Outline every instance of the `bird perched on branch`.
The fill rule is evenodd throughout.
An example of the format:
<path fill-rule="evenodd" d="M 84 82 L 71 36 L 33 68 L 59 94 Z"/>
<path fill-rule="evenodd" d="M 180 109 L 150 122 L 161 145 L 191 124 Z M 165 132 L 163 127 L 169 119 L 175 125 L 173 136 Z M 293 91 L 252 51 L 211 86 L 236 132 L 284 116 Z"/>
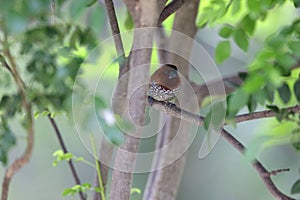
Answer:
<path fill-rule="evenodd" d="M 150 78 L 150 82 L 149 86 L 148 95 L 156 100 L 161 101 L 168 101 L 172 99 L 179 93 L 180 89 L 180 79 L 178 74 L 178 70 L 176 66 L 171 64 L 165 64 L 154 72 Z"/>

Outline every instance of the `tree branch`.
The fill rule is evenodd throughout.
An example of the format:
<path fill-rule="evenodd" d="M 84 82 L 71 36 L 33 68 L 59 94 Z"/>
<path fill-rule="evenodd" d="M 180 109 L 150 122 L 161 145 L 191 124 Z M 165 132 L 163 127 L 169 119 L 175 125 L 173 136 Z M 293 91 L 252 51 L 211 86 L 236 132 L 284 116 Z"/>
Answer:
<path fill-rule="evenodd" d="M 158 20 L 158 25 L 161 25 L 163 21 L 167 19 L 168 17 L 174 13 L 180 8 L 182 7 L 185 1 L 183 0 L 174 0 L 168 4 L 163 10 Z"/>
<path fill-rule="evenodd" d="M 105 5 L 110 24 L 111 29 L 114 40 L 115 46 L 117 52 L 117 56 L 120 56 L 124 59 L 119 59 L 119 62 L 120 72 L 124 66 L 126 66 L 125 63 L 125 53 L 122 40 L 121 38 L 120 31 L 117 18 L 116 15 L 114 5 L 112 0 L 105 0 Z M 118 73 L 120 74 L 122 73 Z"/>
<path fill-rule="evenodd" d="M 270 192 L 271 192 L 276 199 L 285 200 L 294 200 L 294 199 L 289 197 L 284 194 L 276 187 L 271 178 L 271 175 L 273 175 L 273 171 L 269 172 L 266 169 L 257 159 L 255 159 L 252 164 L 253 166 L 259 174 L 261 178 Z M 236 139 L 228 132 L 224 129 L 223 129 L 221 133 L 222 136 L 234 147 L 241 153 L 244 154 L 244 153 L 246 149 L 244 145 L 242 144 Z M 288 171 L 285 169 L 283 170 L 276 170 L 279 171 Z"/>
<path fill-rule="evenodd" d="M 114 40 L 115 48 L 117 53 L 117 57 L 122 59 L 118 59 L 119 63 L 119 69 L 118 84 L 112 98 L 112 105 L 114 113 L 122 116 L 124 108 L 125 103 L 120 103 L 126 100 L 127 94 L 128 79 L 127 77 L 120 79 L 128 71 L 129 59 L 125 57 L 125 52 L 121 36 L 117 18 L 113 2 L 112 0 L 105 0 L 105 6 L 109 20 L 110 25 L 112 33 Z M 106 139 L 101 140 L 99 157 L 101 158 L 105 157 L 107 161 L 111 159 L 114 149 L 114 148 Z M 99 161 L 100 163 L 100 168 L 102 176 L 102 182 L 104 186 L 108 183 L 107 177 L 108 178 L 109 167 L 103 163 Z M 100 200 L 102 199 L 98 192 L 94 192 L 94 200 Z M 96 186 L 99 186 L 99 180 L 96 172 Z M 97 2 L 101 3 L 100 0 Z"/>
<path fill-rule="evenodd" d="M 47 116 L 54 130 L 59 141 L 61 147 L 65 155 L 68 151 L 66 147 L 65 143 L 62 137 L 62 135 L 57 125 L 56 120 L 55 122 L 54 117 L 53 119 L 49 113 Z M 70 169 L 76 184 L 81 185 L 81 182 L 79 177 L 77 173 L 74 165 L 72 160 L 71 158 L 68 162 Z M 81 191 L 79 191 L 79 195 L 81 200 L 85 200 L 86 198 L 86 194 L 85 194 Z"/>
<path fill-rule="evenodd" d="M 6 169 L 3 182 L 2 185 L 2 191 L 1 200 L 7 200 L 8 198 L 8 194 L 10 182 L 14 174 L 18 171 L 25 165 L 28 163 L 31 157 L 33 148 L 34 140 L 34 134 L 33 121 L 31 109 L 31 104 L 27 101 L 25 89 L 25 85 L 18 73 L 16 64 L 9 49 L 5 48 L 3 51 L 4 54 L 8 59 L 11 65 L 11 68 L 10 66 L 2 55 L 0 55 L 0 61 L 3 65 L 10 73 L 13 77 L 18 89 L 22 99 L 22 105 L 25 111 L 28 122 L 26 129 L 27 129 L 27 144 L 24 153 L 18 158 Z M 5 33 L 5 37 L 7 40 L 7 37 Z"/>
<path fill-rule="evenodd" d="M 199 126 L 203 124 L 204 117 L 191 113 L 178 107 L 174 104 L 168 102 L 164 102 L 158 101 L 148 96 L 149 103 L 152 107 L 160 111 L 162 111 L 174 117 L 182 119 Z M 288 171 L 288 169 L 284 169 L 276 170 L 269 172 L 263 166 L 258 160 L 254 160 L 252 164 L 259 174 L 270 192 L 277 198 L 283 200 L 293 200 L 289 197 L 280 192 L 273 182 L 271 176 L 283 171 Z M 268 110 L 262 111 L 251 113 L 239 115 L 235 118 L 236 123 L 253 120 L 255 119 L 268 118 L 276 116 L 275 112 Z M 223 128 L 221 135 L 236 149 L 243 154 L 246 148 L 236 139 L 229 133 Z M 295 106 L 286 108 L 281 110 L 288 112 L 300 113 L 300 104 Z"/>
<path fill-rule="evenodd" d="M 203 123 L 204 117 L 201 116 L 190 112 L 180 108 L 175 105 L 175 104 L 167 102 L 159 101 L 156 100 L 151 97 L 148 97 L 148 101 L 149 105 L 156 109 L 172 116 L 178 118 L 182 119 L 196 125 L 201 126 Z M 235 122 L 238 123 L 253 120 L 265 118 L 275 117 L 277 113 L 271 110 L 265 110 L 263 111 L 259 111 L 251 113 L 244 114 L 238 115 L 235 118 Z M 284 108 L 281 110 L 288 112 L 300 113 L 300 105 Z M 224 124 L 227 125 L 229 124 Z"/>
<path fill-rule="evenodd" d="M 275 111 L 268 110 L 264 110 L 266 111 L 260 111 L 246 114 L 238 115 L 235 119 L 236 123 L 238 123 L 251 120 L 264 118 L 268 118 L 276 116 L 277 113 L 273 112 Z M 290 112 L 299 113 L 300 113 L 300 105 L 297 105 L 295 106 L 282 109 L 283 110 L 290 113 Z"/>

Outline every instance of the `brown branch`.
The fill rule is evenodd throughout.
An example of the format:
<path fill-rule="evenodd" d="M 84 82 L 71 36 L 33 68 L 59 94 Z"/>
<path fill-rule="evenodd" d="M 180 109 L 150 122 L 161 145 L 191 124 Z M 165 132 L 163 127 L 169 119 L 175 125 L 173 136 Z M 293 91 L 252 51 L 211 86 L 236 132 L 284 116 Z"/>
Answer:
<path fill-rule="evenodd" d="M 57 125 L 56 120 L 55 122 L 54 117 L 53 119 L 49 113 L 47 116 L 54 130 L 59 141 L 61 147 L 65 155 L 68 151 L 66 147 L 65 143 L 62 137 L 62 135 Z M 76 184 L 81 185 L 81 182 L 79 177 L 77 173 L 74 165 L 72 160 L 71 158 L 68 162 L 71 172 Z M 79 191 L 79 195 L 81 200 L 85 200 L 86 199 L 86 195 L 81 191 Z"/>
<path fill-rule="evenodd" d="M 150 97 L 148 97 L 149 105 L 156 109 L 160 111 L 162 111 L 174 117 L 178 118 L 183 119 L 191 123 L 199 126 L 203 124 L 204 117 L 201 116 L 190 112 L 185 110 L 178 107 L 174 104 L 168 102 L 158 101 Z M 235 123 L 239 123 L 252 120 L 266 118 L 275 117 L 276 115 L 277 114 L 273 111 L 269 110 L 265 110 L 263 111 L 259 111 L 251 113 L 244 114 L 238 115 L 235 118 Z M 281 110 L 288 112 L 300 113 L 300 105 L 284 108 Z"/>
<path fill-rule="evenodd" d="M 276 199 L 285 200 L 293 200 L 293 198 L 291 198 L 282 193 L 275 185 L 272 180 L 271 177 L 272 174 L 273 176 L 273 171 L 269 172 L 266 169 L 257 159 L 255 159 L 252 164 L 253 166 L 259 174 L 261 178 L 270 192 L 271 192 Z M 233 146 L 241 153 L 244 154 L 244 153 L 246 149 L 244 145 L 242 144 L 236 139 L 228 132 L 224 129 L 223 129 L 221 133 L 222 136 Z M 288 171 L 285 169 L 283 170 L 276 170 L 277 172 L 282 171 Z"/>
<path fill-rule="evenodd" d="M 203 124 L 204 117 L 194 114 L 177 107 L 176 105 L 171 103 L 158 101 L 150 97 L 149 98 L 149 105 L 156 109 L 164 112 L 174 117 L 182 119 L 199 126 Z M 254 160 L 252 164 L 253 166 L 258 172 L 268 189 L 276 198 L 284 200 L 291 200 L 293 199 L 281 193 L 275 185 L 270 177 L 277 174 L 277 173 L 285 171 L 289 171 L 289 169 L 282 169 L 276 170 L 269 172 L 264 167 L 258 160 Z M 257 119 L 273 117 L 277 114 L 275 112 L 268 110 L 264 111 L 260 111 L 258 112 L 239 115 L 236 118 L 236 123 Z M 241 143 L 225 130 L 223 128 L 221 135 L 233 146 L 240 152 L 243 154 L 245 151 L 245 147 Z M 300 104 L 295 106 L 286 108 L 281 110 L 289 112 L 300 113 Z"/>
<path fill-rule="evenodd" d="M 236 123 L 238 123 L 251 120 L 264 118 L 268 118 L 276 116 L 276 113 L 274 111 L 268 110 L 264 110 L 266 111 L 261 111 L 250 113 L 239 115 L 235 118 Z M 290 112 L 299 113 L 300 113 L 300 105 L 297 105 L 295 106 L 282 109 L 283 110 L 290 113 Z"/>
<path fill-rule="evenodd" d="M 6 169 L 3 182 L 2 185 L 2 191 L 1 200 L 7 200 L 8 198 L 8 194 L 10 182 L 14 174 L 16 174 L 24 165 L 28 163 L 31 157 L 33 148 L 34 140 L 34 134 L 33 121 L 31 109 L 31 104 L 27 101 L 25 89 L 25 85 L 18 73 L 16 64 L 9 49 L 7 48 L 3 50 L 4 55 L 7 57 L 9 62 L 10 62 L 11 66 L 6 62 L 5 58 L 1 55 L 0 56 L 0 61 L 3 65 L 10 73 L 13 77 L 19 92 L 21 96 L 22 101 L 22 105 L 26 113 L 26 115 L 28 122 L 26 129 L 27 129 L 27 144 L 24 153 L 18 158 Z M 5 35 L 5 39 L 7 39 L 6 33 Z"/>
<path fill-rule="evenodd" d="M 119 63 L 119 78 L 118 85 L 112 98 L 113 110 L 115 114 L 122 116 L 125 104 L 120 103 L 125 100 L 127 95 L 127 91 L 128 79 L 123 77 L 120 82 L 121 77 L 128 71 L 129 59 L 125 57 L 125 52 L 121 36 L 117 18 L 113 2 L 112 0 L 105 0 L 105 5 L 112 33 L 114 39 L 115 47 L 117 53 L 117 57 L 122 59 L 118 59 Z M 99 157 L 101 158 L 105 157 L 107 160 L 111 160 L 114 148 L 108 141 L 104 139 L 105 140 L 101 140 L 100 150 Z M 105 188 L 108 181 L 108 177 L 109 167 L 103 163 L 99 161 L 100 163 L 100 168 L 102 176 L 102 182 Z M 96 200 L 101 200 L 101 195 L 95 191 L 93 199 Z M 96 183 L 96 187 L 99 186 L 99 180 L 96 173 L 95 177 Z"/>
<path fill-rule="evenodd" d="M 185 1 L 183 0 L 174 0 L 168 4 L 163 10 L 158 20 L 158 25 L 161 25 L 163 21 L 167 19 L 168 17 L 174 13 L 183 6 L 183 5 Z"/>
<path fill-rule="evenodd" d="M 110 24 L 111 29 L 114 40 L 115 47 L 117 52 L 117 56 L 122 58 L 123 59 L 119 59 L 119 68 L 120 72 L 119 75 L 122 75 L 121 71 L 127 71 L 128 69 L 127 70 L 123 69 L 126 65 L 125 59 L 126 61 L 124 48 L 121 36 L 117 18 L 116 15 L 114 5 L 112 0 L 105 0 L 105 5 Z"/>

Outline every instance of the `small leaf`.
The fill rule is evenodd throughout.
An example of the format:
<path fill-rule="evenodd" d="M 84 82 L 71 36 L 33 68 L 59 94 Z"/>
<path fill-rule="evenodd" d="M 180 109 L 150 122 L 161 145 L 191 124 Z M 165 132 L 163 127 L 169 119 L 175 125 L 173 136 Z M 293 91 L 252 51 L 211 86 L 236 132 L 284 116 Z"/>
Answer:
<path fill-rule="evenodd" d="M 294 184 L 291 189 L 291 194 L 295 194 L 300 193 L 300 179 L 298 180 L 294 183 Z"/>
<path fill-rule="evenodd" d="M 254 20 L 249 16 L 251 15 L 246 15 L 242 20 L 240 26 L 241 24 L 242 29 L 246 31 L 246 33 L 250 34 L 248 35 L 253 35 L 255 28 L 256 23 L 255 20 Z"/>
<path fill-rule="evenodd" d="M 289 48 L 295 56 L 299 59 L 300 57 L 300 41 L 290 41 L 289 43 L 288 41 L 288 46 Z"/>
<path fill-rule="evenodd" d="M 257 107 L 257 102 L 255 98 L 255 96 L 251 95 L 248 101 L 248 104 L 247 104 L 249 112 L 251 113 L 254 112 Z"/>
<path fill-rule="evenodd" d="M 239 29 L 235 31 L 233 35 L 234 40 L 235 42 L 242 50 L 246 52 L 248 49 L 248 37 L 246 33 L 241 29 Z"/>
<path fill-rule="evenodd" d="M 270 37 L 266 39 L 266 42 L 269 47 L 274 49 L 277 50 L 285 45 L 286 41 L 286 38 L 280 35 L 274 35 L 270 36 Z"/>
<path fill-rule="evenodd" d="M 223 42 L 219 42 L 216 48 L 215 53 L 215 59 L 217 63 L 221 63 L 225 61 L 231 54 L 231 49 L 230 42 L 228 41 L 221 41 Z"/>
<path fill-rule="evenodd" d="M 229 38 L 231 35 L 233 31 L 233 27 L 229 25 L 224 25 L 220 31 L 219 30 L 219 35 L 224 38 Z"/>
<path fill-rule="evenodd" d="M 276 113 L 279 113 L 280 111 L 278 107 L 273 105 L 266 105 L 267 108 Z"/>
<path fill-rule="evenodd" d="M 238 111 L 245 106 L 246 106 L 247 102 L 248 102 L 249 96 L 245 91 L 240 89 L 240 90 L 237 91 L 230 96 L 229 97 L 228 104 L 228 108 L 230 112 L 236 112 Z"/>
<path fill-rule="evenodd" d="M 300 7 L 300 0 L 294 0 L 294 5 L 296 8 Z"/>
<path fill-rule="evenodd" d="M 293 90 L 294 88 L 294 91 L 295 95 L 298 102 L 300 102 L 300 80 L 299 79 L 295 82 L 294 86 Z"/>
<path fill-rule="evenodd" d="M 131 188 L 130 194 L 135 194 L 133 193 L 141 194 L 141 192 L 142 194 L 141 189 L 137 188 Z"/>
<path fill-rule="evenodd" d="M 286 104 L 288 103 L 291 97 L 291 92 L 289 87 L 287 83 L 283 83 L 281 87 L 278 90 L 279 95 L 283 102 Z"/>
<path fill-rule="evenodd" d="M 234 0 L 232 6 L 231 14 L 234 15 L 239 11 L 240 11 L 241 3 L 241 1 L 239 0 Z"/>
<path fill-rule="evenodd" d="M 283 54 L 278 56 L 277 57 L 278 63 L 286 69 L 291 69 L 289 68 L 293 66 L 296 65 L 297 61 L 293 58 L 294 57 L 288 54 Z"/>

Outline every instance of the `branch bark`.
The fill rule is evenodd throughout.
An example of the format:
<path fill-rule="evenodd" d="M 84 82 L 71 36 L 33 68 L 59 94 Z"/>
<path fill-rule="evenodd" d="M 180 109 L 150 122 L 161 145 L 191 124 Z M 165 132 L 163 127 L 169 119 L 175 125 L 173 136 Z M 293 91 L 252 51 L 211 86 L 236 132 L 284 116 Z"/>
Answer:
<path fill-rule="evenodd" d="M 60 131 L 55 120 L 51 116 L 51 114 L 48 114 L 47 116 L 54 130 L 59 141 L 61 147 L 65 155 L 68 151 L 65 144 Z M 72 160 L 71 158 L 68 162 L 70 170 L 74 179 L 76 184 L 81 185 L 81 182 L 79 177 L 77 173 L 74 165 Z M 86 194 L 85 194 L 81 191 L 79 191 L 79 196 L 81 200 L 85 200 L 86 198 Z"/>
<path fill-rule="evenodd" d="M 174 13 L 184 5 L 184 0 L 174 0 L 168 4 L 163 10 L 158 20 L 158 25 L 161 25 L 163 21 L 167 19 L 168 17 Z"/>
<path fill-rule="evenodd" d="M 140 141 L 139 137 L 141 134 L 142 129 L 140 128 L 144 123 L 144 116 L 146 104 L 146 93 L 148 88 L 146 83 L 149 78 L 149 65 L 151 57 L 151 50 L 153 39 L 153 28 L 140 30 L 135 29 L 134 33 L 132 50 L 130 57 L 129 66 L 130 66 L 128 87 L 127 96 L 127 101 L 129 105 L 127 116 L 131 116 L 136 129 L 133 135 L 124 135 L 124 142 L 117 151 L 114 165 L 115 167 L 112 176 L 112 180 L 110 192 L 110 199 L 114 200 L 125 199 L 129 199 L 132 182 L 132 178 L 136 160 L 136 154 L 138 151 Z M 161 2 L 159 5 L 156 1 L 141 0 L 139 1 L 132 1 L 126 0 L 125 2 L 133 18 L 136 28 L 141 28 L 154 27 L 157 23 Z"/>
<path fill-rule="evenodd" d="M 148 200 L 157 199 L 172 200 L 176 198 L 176 196 L 182 175 L 186 160 L 186 153 L 183 153 L 183 155 L 179 156 L 184 150 L 188 141 L 189 137 L 183 134 L 189 132 L 190 124 L 171 117 L 167 117 L 164 127 L 161 133 L 158 134 L 156 144 L 156 150 L 159 150 L 172 141 L 174 144 L 168 146 L 158 154 L 154 155 L 152 166 L 152 171 L 149 175 L 148 180 L 143 197 L 143 199 Z M 173 32 L 168 40 L 169 49 L 183 49 L 180 52 L 180 56 L 165 52 L 167 51 L 160 50 L 161 54 L 161 58 L 167 57 L 168 63 L 174 63 L 178 68 L 180 73 L 188 80 L 189 68 L 189 64 L 185 59 L 189 58 L 192 47 L 192 42 L 183 39 L 179 40 L 177 34 Z M 176 31 L 193 38 L 197 30 L 195 26 L 195 21 L 198 9 L 199 0 L 191 0 L 186 2 L 176 13 L 173 28 Z M 180 1 L 173 1 L 169 8 L 165 7 L 160 17 L 159 23 L 172 14 L 171 10 L 175 3 L 180 3 Z M 186 85 L 184 83 L 181 87 L 185 94 L 182 98 L 182 102 L 188 102 L 189 92 L 191 90 L 186 89 Z M 197 109 L 195 104 L 191 103 L 184 108 L 191 110 Z M 167 164 L 173 160 L 177 160 L 169 165 Z M 160 167 L 160 171 L 156 169 Z"/>
<path fill-rule="evenodd" d="M 179 118 L 199 126 L 202 125 L 204 118 L 202 117 L 179 108 L 174 104 L 163 102 L 157 101 L 153 99 L 151 101 L 152 106 L 158 110 L 162 111 L 174 117 Z M 282 169 L 268 172 L 265 167 L 256 159 L 252 163 L 253 166 L 259 174 L 264 183 L 273 196 L 278 199 L 285 200 L 292 200 L 294 199 L 289 197 L 284 194 L 276 187 L 271 178 L 272 175 L 276 175 L 279 172 L 284 171 L 288 171 L 288 169 Z M 252 113 L 244 114 L 236 116 L 235 121 L 237 123 L 264 118 L 268 118 L 276 116 L 275 112 L 270 110 L 261 111 Z M 246 150 L 245 146 L 236 139 L 228 132 L 224 129 L 222 129 L 221 135 L 236 149 L 243 154 Z M 281 110 L 288 112 L 300 113 L 300 104 L 295 106 L 286 108 Z M 153 186 L 153 184 L 150 185 Z"/>
<path fill-rule="evenodd" d="M 6 62 L 5 58 L 1 55 L 0 56 L 0 61 L 3 65 L 11 74 L 12 75 L 17 87 L 22 99 L 22 105 L 26 115 L 27 121 L 28 123 L 26 128 L 27 134 L 26 142 L 27 140 L 27 142 L 25 150 L 23 154 L 18 158 L 6 169 L 2 186 L 2 191 L 1 200 L 7 200 L 8 198 L 8 194 L 10 182 L 12 178 L 22 167 L 28 163 L 31 157 L 34 143 L 34 127 L 31 109 L 31 105 L 28 101 L 26 96 L 25 85 L 20 76 L 17 70 L 17 66 L 11 53 L 9 49 L 7 48 L 3 50 L 4 55 L 7 57 L 11 66 Z M 7 38 L 7 36 L 4 37 Z"/>

